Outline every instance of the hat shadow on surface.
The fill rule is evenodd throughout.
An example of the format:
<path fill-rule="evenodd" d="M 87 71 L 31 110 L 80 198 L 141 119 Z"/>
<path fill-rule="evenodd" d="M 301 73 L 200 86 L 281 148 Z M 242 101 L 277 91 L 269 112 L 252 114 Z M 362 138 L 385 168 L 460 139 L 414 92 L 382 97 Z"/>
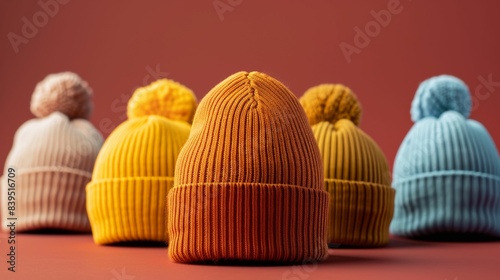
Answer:
<path fill-rule="evenodd" d="M 323 265 L 356 264 L 365 264 L 372 263 L 370 264 L 383 263 L 397 263 L 405 261 L 400 258 L 391 258 L 380 256 L 375 257 L 367 256 L 351 256 L 335 254 L 330 254 L 324 262 L 318 263 L 319 266 Z"/>
<path fill-rule="evenodd" d="M 329 249 L 340 250 L 362 250 L 369 249 L 367 250 L 388 249 L 398 248 L 419 247 L 423 247 L 434 246 L 436 243 L 428 242 L 422 242 L 422 240 L 409 239 L 399 238 L 391 238 L 388 244 L 381 246 L 367 246 L 335 244 L 328 244 Z"/>
<path fill-rule="evenodd" d="M 420 237 L 416 237 L 413 239 L 420 241 L 446 242 L 471 242 L 475 243 L 488 242 L 497 242 L 500 240 L 493 236 L 485 234 L 475 233 L 439 233 Z"/>
<path fill-rule="evenodd" d="M 349 256 L 345 255 L 333 254 L 330 252 L 327 258 L 323 261 L 311 261 L 291 262 L 287 263 L 279 262 L 253 261 L 240 261 L 230 260 L 208 261 L 188 263 L 176 263 L 183 265 L 190 265 L 197 264 L 195 265 L 217 266 L 240 267 L 283 267 L 306 266 L 323 266 L 343 264 L 355 264 L 378 263 L 399 262 L 403 262 L 404 260 L 396 258 L 378 257 L 356 256 Z"/>
<path fill-rule="evenodd" d="M 119 242 L 110 244 L 106 244 L 105 246 L 114 247 L 165 247 L 166 249 L 167 245 L 165 242 L 157 241 L 121 241 L 123 242 Z"/>
<path fill-rule="evenodd" d="M 81 232 L 68 230 L 51 228 L 43 228 L 45 229 L 40 229 L 24 231 L 18 233 L 32 235 L 89 235 L 92 233 L 90 232 Z"/>

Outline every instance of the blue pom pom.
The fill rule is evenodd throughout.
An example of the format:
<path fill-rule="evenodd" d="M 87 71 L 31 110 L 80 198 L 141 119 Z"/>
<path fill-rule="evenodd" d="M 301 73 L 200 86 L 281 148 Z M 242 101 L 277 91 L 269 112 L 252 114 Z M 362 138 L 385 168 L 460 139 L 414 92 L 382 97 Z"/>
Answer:
<path fill-rule="evenodd" d="M 426 80 L 420 84 L 412 103 L 411 112 L 411 119 L 415 122 L 427 117 L 432 117 L 439 118 L 443 112 L 452 110 L 458 112 L 468 119 L 471 109 L 471 98 L 469 90 L 466 84 L 461 80 L 453 76 L 447 75 L 441 75 Z"/>

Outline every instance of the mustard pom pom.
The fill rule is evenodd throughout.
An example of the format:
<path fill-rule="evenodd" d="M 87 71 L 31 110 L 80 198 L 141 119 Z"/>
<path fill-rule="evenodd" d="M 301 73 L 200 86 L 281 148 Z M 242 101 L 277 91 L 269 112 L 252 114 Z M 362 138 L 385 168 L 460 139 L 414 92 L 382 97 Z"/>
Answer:
<path fill-rule="evenodd" d="M 299 101 L 304 109 L 309 120 L 310 125 L 313 125 L 325 121 L 335 124 L 340 119 L 350 119 L 354 124 L 358 125 L 361 119 L 362 109 L 354 93 L 346 86 L 339 84 L 323 84 L 311 88 L 306 91 Z"/>

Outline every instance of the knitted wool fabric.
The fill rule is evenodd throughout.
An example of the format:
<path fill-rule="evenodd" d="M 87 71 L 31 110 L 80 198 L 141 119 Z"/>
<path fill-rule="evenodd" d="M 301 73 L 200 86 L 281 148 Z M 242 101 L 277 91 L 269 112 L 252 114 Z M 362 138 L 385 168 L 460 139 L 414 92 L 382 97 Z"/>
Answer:
<path fill-rule="evenodd" d="M 106 244 L 130 241 L 147 241 L 166 242 L 168 238 L 166 230 L 166 197 L 173 183 L 175 163 L 179 152 L 189 136 L 191 120 L 197 105 L 195 96 L 191 90 L 171 80 L 163 79 L 142 88 L 137 89 L 129 101 L 127 112 L 129 119 L 122 123 L 113 131 L 105 142 L 97 158 L 91 182 L 87 186 L 87 208 L 92 228 L 93 237 L 96 244 Z"/>
<path fill-rule="evenodd" d="M 357 126 L 360 121 L 362 111 L 357 99 L 351 89 L 339 84 L 324 84 L 308 89 L 300 99 L 300 103 L 304 107 L 322 156 L 325 179 L 325 189 L 330 195 L 330 202 L 328 216 L 328 230 L 327 239 L 329 244 L 359 246 L 379 246 L 387 244 L 389 240 L 389 225 L 392 218 L 394 206 L 394 191 L 391 187 L 390 173 L 386 158 L 377 144 Z"/>
<path fill-rule="evenodd" d="M 428 79 L 419 86 L 411 110 L 412 119 L 415 123 L 401 144 L 394 163 L 394 180 L 393 185 L 397 190 L 394 219 L 391 224 L 391 232 L 397 235 L 409 237 L 430 237 L 434 235 L 478 234 L 500 237 L 500 159 L 495 145 L 487 131 L 479 122 L 468 119 L 471 108 L 471 100 L 468 88 L 460 79 L 451 76 L 443 75 Z"/>
<path fill-rule="evenodd" d="M 323 260 L 327 255 L 326 230 L 326 219 L 328 204 L 328 195 L 322 188 L 321 158 L 305 115 L 296 98 L 283 84 L 271 77 L 259 72 L 238 72 L 218 84 L 202 100 L 194 118 L 191 134 L 177 161 L 174 187 L 168 196 L 169 220 L 168 229 L 170 236 L 169 253 L 172 260 L 178 262 L 191 262 L 225 260 L 244 261 L 297 262 L 307 260 Z"/>
<path fill-rule="evenodd" d="M 16 132 L 13 145 L 5 163 L 5 168 L 1 183 L 2 198 L 1 202 L 2 224 L 3 229 L 7 230 L 7 218 L 11 217 L 8 211 L 7 191 L 9 187 L 8 178 L 14 179 L 16 204 L 14 213 L 17 218 L 16 228 L 18 232 L 42 229 L 56 229 L 81 232 L 90 232 L 90 227 L 85 208 L 85 186 L 90 180 L 95 159 L 102 144 L 102 136 L 85 117 L 89 116 L 92 107 L 90 99 L 92 91 L 84 81 L 76 74 L 69 72 L 49 75 L 36 86 L 31 102 L 31 112 L 40 118 L 26 121 Z M 9 168 L 15 170 L 13 177 L 9 176 Z"/>

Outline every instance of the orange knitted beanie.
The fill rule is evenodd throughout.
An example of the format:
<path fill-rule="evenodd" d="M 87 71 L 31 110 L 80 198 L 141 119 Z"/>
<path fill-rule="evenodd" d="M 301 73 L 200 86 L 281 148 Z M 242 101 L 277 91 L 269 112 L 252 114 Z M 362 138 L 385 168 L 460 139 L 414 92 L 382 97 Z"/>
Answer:
<path fill-rule="evenodd" d="M 321 260 L 327 257 L 326 229 L 328 202 L 328 193 L 323 190 L 323 174 L 320 154 L 305 115 L 297 99 L 283 84 L 271 77 L 259 72 L 239 72 L 227 78 L 212 89 L 201 102 L 195 115 L 190 136 L 186 144 L 180 152 L 176 167 L 174 186 L 168 196 L 168 229 L 170 237 L 169 252 L 171 260 L 179 262 L 191 262 L 225 260 L 244 261 L 297 262 L 307 260 Z"/>
<path fill-rule="evenodd" d="M 389 168 L 384 154 L 375 142 L 357 126 L 360 122 L 361 108 L 357 99 L 350 89 L 342 85 L 324 84 L 309 89 L 301 98 L 300 102 L 306 112 L 323 159 L 323 165 L 325 177 L 325 188 L 330 194 L 330 203 L 328 217 L 328 244 L 359 246 L 378 246 L 387 244 L 389 240 L 389 225 L 393 214 L 394 202 L 394 191 L 391 187 L 391 182 Z"/>

